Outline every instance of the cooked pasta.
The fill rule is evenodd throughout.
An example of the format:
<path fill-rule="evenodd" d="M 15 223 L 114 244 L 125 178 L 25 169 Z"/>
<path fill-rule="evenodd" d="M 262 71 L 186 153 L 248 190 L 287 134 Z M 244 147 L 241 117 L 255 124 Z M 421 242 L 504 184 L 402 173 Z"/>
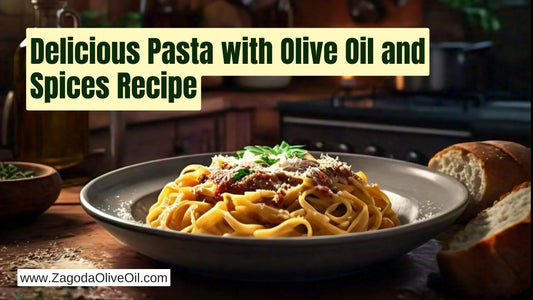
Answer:
<path fill-rule="evenodd" d="M 248 236 L 262 238 L 333 235 L 367 231 L 397 226 L 400 222 L 391 206 L 391 202 L 376 184 L 369 184 L 363 172 L 352 172 L 351 167 L 335 158 L 325 155 L 315 159 L 297 146 L 290 146 L 283 143 L 275 147 L 250 148 L 239 153 L 238 157 L 219 155 L 213 157 L 211 166 L 191 165 L 184 168 L 176 180 L 167 184 L 160 193 L 157 201 L 150 209 L 146 219 L 147 224 L 153 227 L 191 233 L 227 236 Z"/>

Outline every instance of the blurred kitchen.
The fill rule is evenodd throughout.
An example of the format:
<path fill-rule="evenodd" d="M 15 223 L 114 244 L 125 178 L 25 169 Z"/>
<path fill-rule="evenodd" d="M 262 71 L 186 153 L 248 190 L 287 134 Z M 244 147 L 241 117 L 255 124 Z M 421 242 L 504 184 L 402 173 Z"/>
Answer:
<path fill-rule="evenodd" d="M 531 75 L 530 0 L 456 0 L 337 0 L 331 1 L 307 0 L 69 0 L 68 6 L 79 13 L 82 27 L 429 27 L 431 31 L 431 77 L 290 77 L 282 75 L 271 77 L 204 77 L 202 81 L 203 91 L 202 110 L 198 112 L 88 112 L 88 149 L 83 162 L 76 166 L 92 175 L 120 166 L 164 157 L 205 152 L 231 151 L 250 144 L 274 145 L 283 139 L 290 143 L 305 144 L 312 150 L 359 153 L 396 158 L 424 164 L 438 150 L 457 142 L 485 139 L 507 139 L 530 146 Z M 14 54 L 28 27 L 35 26 L 35 10 L 30 0 L 0 0 L 0 123 L 2 131 L 0 142 L 0 161 L 13 158 L 15 121 L 11 111 L 14 86 Z"/>

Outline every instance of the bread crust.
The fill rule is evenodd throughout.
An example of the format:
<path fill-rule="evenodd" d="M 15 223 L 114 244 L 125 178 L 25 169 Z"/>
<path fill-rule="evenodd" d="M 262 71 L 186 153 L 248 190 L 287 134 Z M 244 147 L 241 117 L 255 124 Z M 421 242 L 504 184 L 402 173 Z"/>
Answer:
<path fill-rule="evenodd" d="M 514 284 L 514 293 L 517 293 L 529 287 L 531 283 L 531 214 L 528 218 L 517 224 L 507 229 L 496 237 L 493 247 L 513 272 L 516 276 L 516 281 Z"/>
<path fill-rule="evenodd" d="M 517 276 L 513 271 L 494 249 L 493 245 L 495 241 L 495 237 L 489 237 L 477 243 L 466 249 L 455 251 L 442 251 L 437 254 L 437 261 L 441 275 L 451 287 L 460 293 L 471 298 L 492 299 L 503 296 L 509 296 L 521 291 L 512 286 L 517 282 Z"/>
<path fill-rule="evenodd" d="M 496 147 L 510 156 L 519 164 L 528 178 L 530 178 L 531 174 L 531 152 L 529 148 L 517 143 L 509 141 L 495 140 L 489 140 L 487 141 L 483 141 L 482 143 L 491 145 Z"/>
<path fill-rule="evenodd" d="M 466 296 L 473 298 L 492 299 L 511 296 L 521 293 L 531 286 L 531 211 L 527 216 L 500 230 L 466 248 L 454 251 L 449 249 L 449 245 L 460 232 L 447 241 L 446 247 L 437 254 L 437 260 L 441 274 L 452 287 Z M 500 201 L 521 189 L 530 187 L 530 182 L 525 182 L 514 187 L 512 191 L 501 196 Z M 484 218 L 490 208 L 486 208 L 475 218 Z"/>
<path fill-rule="evenodd" d="M 531 283 L 531 211 L 529 211 L 528 215 L 518 223 L 506 229 L 504 233 L 500 234 L 495 241 L 494 247 L 505 262 L 512 268 L 514 273 L 517 275 L 518 285 L 525 288 L 529 287 Z M 525 182 L 514 187 L 512 191 L 501 196 L 499 201 L 503 200 L 506 197 L 522 189 L 530 188 L 531 182 Z"/>
<path fill-rule="evenodd" d="M 469 153 L 473 155 L 483 170 L 485 185 L 485 189 L 480 200 L 476 202 L 471 199 L 466 209 L 459 219 L 459 222 L 464 223 L 474 217 L 485 208 L 489 207 L 505 193 L 511 191 L 513 187 L 525 181 L 530 181 L 530 158 L 529 155 L 531 149 L 521 146 L 526 149 L 519 150 L 521 148 L 515 145 L 511 146 L 505 151 L 501 148 L 509 147 L 510 143 L 499 141 L 485 141 L 483 142 L 473 142 L 461 143 L 450 146 L 439 152 L 432 157 L 428 164 L 430 168 L 436 169 L 437 162 L 443 155 L 452 150 L 459 150 L 464 155 Z M 513 157 L 509 153 L 516 153 Z M 527 164 L 529 167 L 524 167 Z"/>

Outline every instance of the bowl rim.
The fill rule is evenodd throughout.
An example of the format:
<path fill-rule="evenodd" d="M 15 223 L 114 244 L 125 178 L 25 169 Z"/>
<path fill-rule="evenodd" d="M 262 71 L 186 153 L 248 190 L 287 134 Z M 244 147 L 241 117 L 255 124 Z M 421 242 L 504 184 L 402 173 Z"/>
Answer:
<path fill-rule="evenodd" d="M 6 164 L 11 164 L 15 166 L 20 166 L 29 167 L 36 170 L 43 171 L 42 174 L 37 175 L 30 177 L 20 178 L 16 179 L 0 180 L 0 183 L 11 182 L 17 182 L 28 181 L 43 178 L 54 175 L 58 173 L 56 169 L 48 165 L 38 163 L 22 161 L 1 161 L 1 163 Z"/>
<path fill-rule="evenodd" d="M 339 235 L 330 235 L 306 237 L 285 237 L 271 238 L 237 237 L 233 236 L 223 237 L 215 235 L 185 233 L 178 231 L 156 228 L 116 217 L 94 206 L 88 197 L 88 193 L 91 188 L 104 178 L 109 175 L 127 171 L 129 169 L 142 167 L 144 165 L 179 159 L 183 159 L 208 156 L 215 154 L 226 154 L 235 152 L 213 152 L 187 155 L 151 160 L 119 168 L 98 176 L 85 185 L 80 192 L 80 202 L 83 209 L 98 222 L 143 234 L 147 234 L 161 237 L 200 242 L 210 242 L 230 244 L 235 243 L 240 243 L 256 245 L 301 245 L 302 242 L 307 245 L 329 243 L 333 242 L 362 241 L 385 238 L 422 230 L 440 223 L 454 215 L 458 217 L 468 203 L 468 193 L 466 188 L 461 182 L 449 175 L 413 163 L 381 157 L 377 157 L 359 154 L 327 152 L 328 156 L 343 155 L 360 157 L 370 157 L 374 159 L 388 161 L 413 167 L 422 171 L 436 174 L 456 186 L 461 192 L 461 201 L 445 211 L 441 211 L 428 218 L 394 227 L 377 230 Z"/>

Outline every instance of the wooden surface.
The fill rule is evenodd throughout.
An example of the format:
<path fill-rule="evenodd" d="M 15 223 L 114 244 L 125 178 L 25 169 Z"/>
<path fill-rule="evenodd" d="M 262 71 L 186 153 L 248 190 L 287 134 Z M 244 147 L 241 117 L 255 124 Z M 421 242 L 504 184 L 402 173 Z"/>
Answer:
<path fill-rule="evenodd" d="M 155 268 L 170 268 L 170 266 L 159 263 L 137 253 L 118 241 L 86 214 L 79 203 L 79 187 L 64 188 L 59 198 L 53 206 L 32 223 L 10 228 L 0 227 L 0 299 L 13 299 L 18 296 L 23 299 L 270 299 L 459 299 L 443 285 L 439 278 L 435 255 L 440 248 L 439 242 L 434 239 L 413 251 L 394 260 L 350 276 L 322 281 L 289 283 L 259 283 L 230 281 L 199 276 L 181 272 L 177 269 L 173 269 L 171 275 L 172 282 L 171 287 L 162 288 L 134 287 L 17 287 L 16 274 L 17 268 L 89 268 L 112 269 Z"/>

